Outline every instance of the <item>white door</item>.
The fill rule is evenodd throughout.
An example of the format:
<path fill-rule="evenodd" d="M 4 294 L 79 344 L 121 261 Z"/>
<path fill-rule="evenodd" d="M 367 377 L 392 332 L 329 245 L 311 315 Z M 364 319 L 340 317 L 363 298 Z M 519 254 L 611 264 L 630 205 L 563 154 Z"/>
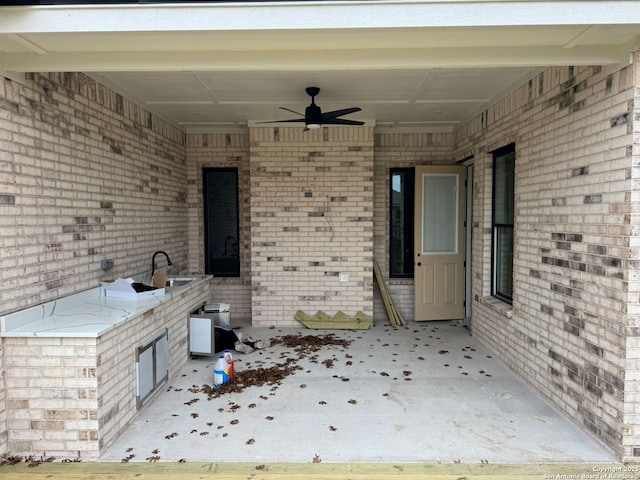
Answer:
<path fill-rule="evenodd" d="M 415 269 L 415 321 L 432 320 L 461 319 L 465 317 L 465 272 L 464 268 L 465 252 L 465 190 L 466 166 L 420 166 L 416 168 L 415 209 Z"/>

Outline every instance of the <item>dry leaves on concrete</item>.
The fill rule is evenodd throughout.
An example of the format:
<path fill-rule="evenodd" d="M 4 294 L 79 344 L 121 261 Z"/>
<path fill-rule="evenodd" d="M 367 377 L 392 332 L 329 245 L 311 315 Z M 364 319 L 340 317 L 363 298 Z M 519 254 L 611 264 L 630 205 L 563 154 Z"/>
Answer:
<path fill-rule="evenodd" d="M 327 334 L 323 335 L 287 335 L 271 339 L 271 347 L 279 345 L 293 349 L 296 355 L 283 357 L 284 361 L 270 367 L 258 367 L 235 372 L 233 381 L 216 388 L 204 384 L 200 391 L 212 399 L 228 393 L 237 393 L 243 391 L 246 387 L 269 385 L 274 391 L 279 386 L 284 378 L 302 369 L 296 361 L 306 358 L 308 354 L 316 352 L 327 346 L 336 346 L 344 348 L 350 346 L 351 340 L 339 338 L 334 334 Z"/>

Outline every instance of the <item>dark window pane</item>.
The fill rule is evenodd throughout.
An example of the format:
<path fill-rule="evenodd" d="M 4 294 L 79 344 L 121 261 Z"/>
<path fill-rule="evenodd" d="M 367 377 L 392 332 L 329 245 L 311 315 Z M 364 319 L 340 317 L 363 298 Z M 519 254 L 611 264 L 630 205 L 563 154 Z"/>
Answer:
<path fill-rule="evenodd" d="M 493 152 L 493 201 L 492 230 L 493 234 L 492 271 L 492 295 L 510 303 L 513 297 L 513 264 L 514 242 L 514 184 L 515 162 L 515 146 L 513 144 Z"/>
<path fill-rule="evenodd" d="M 204 169 L 203 174 L 204 185 L 205 225 L 205 273 L 220 276 L 240 276 L 238 204 L 238 169 Z"/>
<path fill-rule="evenodd" d="M 513 177 L 514 173 L 515 157 L 515 152 L 509 152 L 504 155 L 500 156 L 496 162 L 495 167 L 495 176 L 496 180 L 495 187 L 495 223 L 500 224 L 513 224 L 514 200 L 514 191 L 513 187 L 514 183 Z"/>
<path fill-rule="evenodd" d="M 391 169 L 390 176 L 390 277 L 413 277 L 414 207 L 414 189 L 415 175 L 413 167 L 412 168 Z"/>
<path fill-rule="evenodd" d="M 495 269 L 495 293 L 499 296 L 505 299 L 512 299 L 513 293 L 513 227 L 496 227 Z"/>

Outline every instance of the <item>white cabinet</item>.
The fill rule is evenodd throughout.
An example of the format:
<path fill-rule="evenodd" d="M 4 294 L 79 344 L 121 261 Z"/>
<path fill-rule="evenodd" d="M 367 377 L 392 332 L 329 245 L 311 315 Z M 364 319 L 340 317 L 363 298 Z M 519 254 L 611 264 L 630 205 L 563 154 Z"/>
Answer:
<path fill-rule="evenodd" d="M 215 322 L 213 315 L 197 314 L 191 314 L 189 321 L 189 350 L 192 355 L 211 356 L 215 355 Z"/>

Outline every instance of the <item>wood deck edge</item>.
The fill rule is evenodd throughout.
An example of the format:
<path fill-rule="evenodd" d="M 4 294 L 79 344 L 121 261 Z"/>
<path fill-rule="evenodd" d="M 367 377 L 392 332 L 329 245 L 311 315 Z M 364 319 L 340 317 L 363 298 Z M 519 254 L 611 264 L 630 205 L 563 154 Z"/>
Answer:
<path fill-rule="evenodd" d="M 595 478 L 615 478 L 631 480 L 640 478 L 640 465 L 626 465 L 619 463 L 605 463 L 599 464 L 583 463 L 511 464 L 466 464 L 460 463 L 438 464 L 369 463 L 361 464 L 335 463 L 270 463 L 198 462 L 184 463 L 162 462 L 152 463 L 134 462 L 124 463 L 92 462 L 64 463 L 50 462 L 31 466 L 26 463 L 0 466 L 0 477 L 4 480 L 26 480 L 125 479 L 170 479 L 174 480 L 221 478 L 232 480 L 251 478 L 257 480 L 293 480 L 374 479 L 378 480 L 393 479 L 447 480 L 498 479 L 522 480 L 529 479 Z"/>

